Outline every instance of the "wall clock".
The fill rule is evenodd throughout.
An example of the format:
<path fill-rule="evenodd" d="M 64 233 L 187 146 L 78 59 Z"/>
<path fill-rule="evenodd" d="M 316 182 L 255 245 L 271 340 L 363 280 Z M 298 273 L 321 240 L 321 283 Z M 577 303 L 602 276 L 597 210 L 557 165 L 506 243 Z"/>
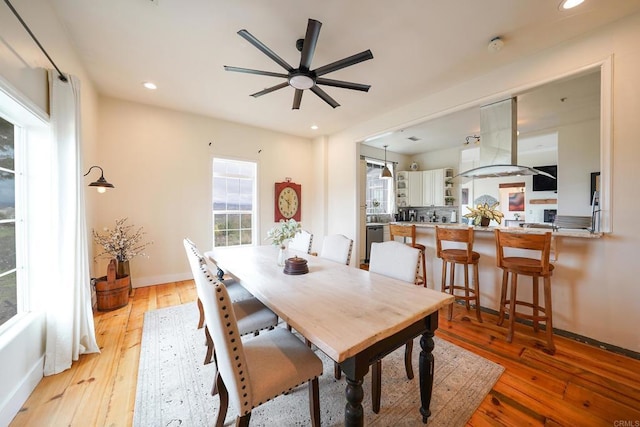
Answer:
<path fill-rule="evenodd" d="M 301 185 L 289 181 L 283 182 L 275 183 L 275 205 L 274 214 L 276 223 L 282 219 L 287 220 L 291 218 L 297 221 L 300 221 L 301 215 Z"/>

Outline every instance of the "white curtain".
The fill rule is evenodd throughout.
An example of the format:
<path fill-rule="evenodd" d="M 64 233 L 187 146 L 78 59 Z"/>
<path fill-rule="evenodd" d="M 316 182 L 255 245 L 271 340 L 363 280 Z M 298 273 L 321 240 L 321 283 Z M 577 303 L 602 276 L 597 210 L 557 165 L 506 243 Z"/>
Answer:
<path fill-rule="evenodd" d="M 46 320 L 46 341 L 44 375 L 52 375 L 70 368 L 72 361 L 78 360 L 80 354 L 100 352 L 95 337 L 95 331 L 91 303 L 90 274 L 88 252 L 88 235 L 86 226 L 81 148 L 80 81 L 73 76 L 67 76 L 68 82 L 61 81 L 56 72 L 49 70 L 50 115 L 54 146 L 53 171 L 53 199 L 56 205 L 51 213 L 52 217 L 53 237 L 55 247 L 53 252 L 46 255 L 54 257 L 52 280 L 47 289 Z"/>

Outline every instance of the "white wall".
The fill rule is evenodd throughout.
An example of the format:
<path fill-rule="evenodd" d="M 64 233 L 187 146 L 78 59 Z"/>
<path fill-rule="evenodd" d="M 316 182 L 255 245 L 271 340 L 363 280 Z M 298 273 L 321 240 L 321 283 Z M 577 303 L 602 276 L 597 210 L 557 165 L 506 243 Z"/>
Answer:
<path fill-rule="evenodd" d="M 559 128 L 558 139 L 558 193 L 559 197 L 558 214 L 567 215 L 591 216 L 590 186 L 590 177 L 592 172 L 600 172 L 600 164 L 594 160 L 599 158 L 600 145 L 599 141 L 600 127 L 598 121 L 583 122 L 580 126 L 575 125 Z"/>
<path fill-rule="evenodd" d="M 613 232 L 602 239 L 567 241 L 568 253 L 562 254 L 566 269 L 557 269 L 554 275 L 554 314 L 559 328 L 636 351 L 640 351 L 640 334 L 635 326 L 640 322 L 640 311 L 636 309 L 640 291 L 636 284 L 637 269 L 634 265 L 634 255 L 640 245 L 640 234 L 635 213 L 638 209 L 638 199 L 627 195 L 637 193 L 634 188 L 640 177 L 637 161 L 640 156 L 640 145 L 635 143 L 640 130 L 640 122 L 636 119 L 640 114 L 640 76 L 637 72 L 640 66 L 640 14 L 636 14 L 590 35 L 579 38 L 513 64 L 478 77 L 361 123 L 332 136 L 329 145 L 331 158 L 340 159 L 351 157 L 351 163 L 341 161 L 341 176 L 345 178 L 355 173 L 357 163 L 352 146 L 366 136 L 401 127 L 406 124 L 424 120 L 443 112 L 502 99 L 525 87 L 543 83 L 599 62 L 612 56 L 613 102 L 611 177 L 613 187 L 610 217 Z M 352 203 L 358 196 L 355 185 L 350 189 L 342 188 L 334 193 L 330 187 L 328 201 L 330 208 Z M 329 229 L 339 222 L 341 226 L 357 231 L 358 225 L 353 217 L 329 214 Z"/>
<path fill-rule="evenodd" d="M 411 161 L 416 161 L 419 165 L 419 170 L 428 170 L 446 168 L 450 167 L 454 169 L 454 174 L 459 173 L 458 169 L 460 154 L 462 148 L 462 144 L 460 147 L 451 148 L 429 152 L 413 156 Z"/>
<path fill-rule="evenodd" d="M 181 240 L 188 236 L 204 251 L 212 248 L 212 158 L 216 156 L 258 162 L 258 211 L 261 215 L 258 222 L 258 244 L 270 244 L 265 239 L 267 230 L 274 226 L 274 184 L 288 177 L 302 185 L 302 205 L 301 222 L 305 228 L 313 228 L 314 180 L 314 168 L 309 167 L 313 162 L 314 147 L 310 140 L 187 113 L 180 112 L 109 98 L 101 98 L 99 121 L 99 156 L 108 180 L 117 187 L 100 198 L 98 218 L 101 227 L 112 227 L 115 219 L 127 217 L 129 223 L 143 227 L 147 238 L 155 242 L 145 250 L 149 258 L 138 257 L 131 261 L 131 274 L 134 287 L 186 279 L 191 277 Z M 106 259 L 98 263 L 98 271 L 106 271 Z"/>

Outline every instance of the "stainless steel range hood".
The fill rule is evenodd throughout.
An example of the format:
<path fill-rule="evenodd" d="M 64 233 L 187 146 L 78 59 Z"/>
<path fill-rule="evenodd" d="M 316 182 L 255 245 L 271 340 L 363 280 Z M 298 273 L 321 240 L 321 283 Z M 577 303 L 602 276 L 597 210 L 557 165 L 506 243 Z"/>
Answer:
<path fill-rule="evenodd" d="M 553 176 L 545 172 L 531 167 L 519 165 L 499 164 L 494 165 L 483 166 L 465 171 L 456 176 L 460 176 L 470 178 L 489 178 L 513 176 L 536 175 L 541 175 L 555 179 Z"/>
<path fill-rule="evenodd" d="M 487 178 L 530 175 L 542 175 L 553 178 L 551 174 L 526 166 L 517 165 L 517 98 L 511 98 L 480 107 L 480 126 L 481 130 L 479 162 L 480 166 L 460 173 L 456 176 L 470 178 Z"/>

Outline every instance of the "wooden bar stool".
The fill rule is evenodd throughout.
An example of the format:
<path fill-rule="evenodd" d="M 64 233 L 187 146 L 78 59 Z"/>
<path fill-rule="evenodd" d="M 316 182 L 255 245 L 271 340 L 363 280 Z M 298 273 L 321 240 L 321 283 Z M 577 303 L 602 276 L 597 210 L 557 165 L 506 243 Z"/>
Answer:
<path fill-rule="evenodd" d="M 426 257 L 425 252 L 426 248 L 424 245 L 416 243 L 416 224 L 408 225 L 389 224 L 390 235 L 390 239 L 393 240 L 397 237 L 403 237 L 405 242 L 411 246 L 420 250 L 420 257 L 419 264 L 421 269 L 416 276 L 415 284 L 427 287 L 426 270 Z M 405 238 L 410 238 L 412 242 L 407 243 Z"/>
<path fill-rule="evenodd" d="M 504 322 L 505 314 L 509 315 L 507 342 L 511 342 L 513 338 L 514 326 L 516 317 L 532 320 L 534 332 L 538 332 L 540 320 L 545 322 L 545 326 L 547 338 L 547 353 L 555 354 L 555 346 L 553 342 L 551 285 L 551 277 L 554 267 L 550 262 L 551 232 L 547 232 L 543 234 L 515 233 L 502 232 L 496 228 L 495 232 L 496 240 L 497 266 L 503 270 L 499 318 L 498 323 L 499 327 Z M 517 299 L 518 275 L 532 276 L 532 303 Z M 513 248 L 539 252 L 539 259 L 521 256 L 505 256 L 504 248 Z M 543 277 L 544 307 L 539 304 L 539 277 Z M 532 309 L 532 314 L 523 313 L 516 310 L 517 305 L 528 307 Z M 509 299 L 507 299 L 508 287 L 510 283 L 510 290 Z M 509 275 L 512 277 L 509 283 Z"/>
<path fill-rule="evenodd" d="M 448 227 L 444 228 L 436 226 L 436 253 L 437 257 L 442 259 L 442 277 L 441 288 L 442 292 L 448 292 L 457 299 L 464 300 L 467 310 L 470 310 L 470 301 L 474 301 L 475 308 L 478 321 L 482 323 L 481 313 L 480 309 L 478 264 L 480 257 L 479 253 L 473 251 L 474 235 L 474 231 L 472 227 L 464 228 L 458 228 Z M 464 272 L 464 286 L 455 284 L 455 270 L 456 264 L 462 265 Z M 454 242 L 464 244 L 465 248 L 451 248 L 443 249 L 442 242 Z M 473 266 L 473 288 L 469 286 L 469 265 Z M 453 305 L 450 304 L 448 310 L 448 320 L 452 320 Z M 446 279 L 447 265 L 450 265 L 449 278 L 449 285 L 446 284 Z M 456 291 L 464 291 L 464 295 L 456 294 Z"/>

